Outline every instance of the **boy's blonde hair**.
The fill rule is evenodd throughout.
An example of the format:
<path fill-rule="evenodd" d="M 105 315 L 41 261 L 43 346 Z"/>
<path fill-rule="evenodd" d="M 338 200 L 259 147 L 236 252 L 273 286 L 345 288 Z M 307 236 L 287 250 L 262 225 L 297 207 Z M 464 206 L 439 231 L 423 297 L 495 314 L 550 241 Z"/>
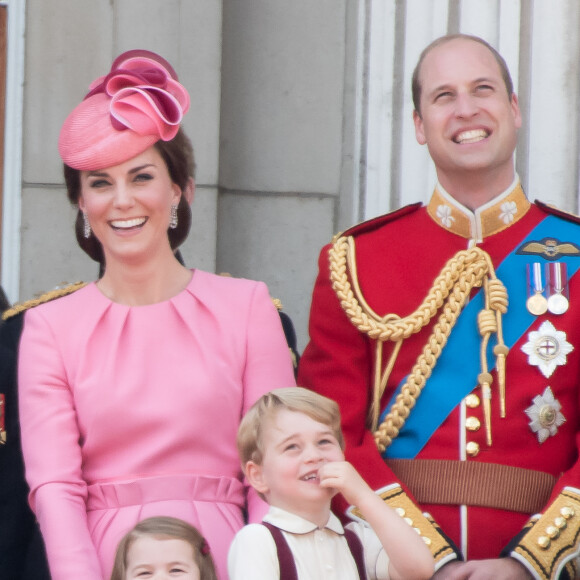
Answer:
<path fill-rule="evenodd" d="M 252 461 L 258 465 L 262 465 L 264 449 L 263 432 L 265 423 L 274 418 L 279 411 L 283 409 L 304 414 L 316 421 L 328 426 L 337 440 L 342 450 L 344 450 L 344 442 L 340 422 L 340 412 L 337 403 L 328 398 L 301 387 L 288 387 L 274 390 L 264 395 L 254 403 L 243 418 L 238 429 L 237 445 L 244 473 L 247 461 Z"/>
<path fill-rule="evenodd" d="M 128 565 L 127 556 L 130 548 L 135 541 L 142 537 L 152 537 L 164 539 L 178 539 L 186 541 L 192 548 L 194 559 L 200 571 L 200 580 L 218 580 L 211 554 L 206 540 L 198 530 L 183 520 L 171 517 L 160 516 L 146 519 L 141 521 L 123 537 L 117 548 L 111 580 L 125 580 Z"/>

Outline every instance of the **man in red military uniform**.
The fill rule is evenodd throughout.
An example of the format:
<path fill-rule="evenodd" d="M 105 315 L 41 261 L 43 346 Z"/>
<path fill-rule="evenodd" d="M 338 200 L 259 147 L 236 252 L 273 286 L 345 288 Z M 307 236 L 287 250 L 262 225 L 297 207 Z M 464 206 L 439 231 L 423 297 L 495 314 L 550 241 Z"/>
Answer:
<path fill-rule="evenodd" d="M 577 219 L 526 198 L 514 169 L 513 154 L 521 118 L 509 73 L 501 55 L 479 38 L 461 35 L 440 38 L 424 50 L 413 76 L 414 120 L 418 143 L 426 144 L 436 165 L 438 182 L 428 205 L 415 204 L 349 229 L 322 250 L 311 310 L 309 343 L 300 362 L 298 383 L 340 402 L 347 457 L 377 491 L 421 534 L 430 546 L 437 563 L 436 579 L 578 578 L 577 558 L 580 553 L 580 466 L 578 456 L 580 417 L 580 271 L 580 226 Z M 356 509 L 337 500 L 336 508 L 356 518 Z"/>

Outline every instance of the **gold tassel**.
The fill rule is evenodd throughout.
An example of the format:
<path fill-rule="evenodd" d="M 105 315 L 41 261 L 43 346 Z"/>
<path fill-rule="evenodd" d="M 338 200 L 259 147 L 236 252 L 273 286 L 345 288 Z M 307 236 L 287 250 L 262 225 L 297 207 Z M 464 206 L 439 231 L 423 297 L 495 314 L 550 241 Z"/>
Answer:
<path fill-rule="evenodd" d="M 490 374 L 483 372 L 478 377 L 478 381 L 481 387 L 483 404 L 486 433 L 486 441 L 488 446 L 492 446 L 491 417 L 491 386 L 492 378 Z"/>
<path fill-rule="evenodd" d="M 505 419 L 506 415 L 506 358 L 509 351 L 508 347 L 504 344 L 499 344 L 494 347 L 494 353 L 496 356 L 496 365 L 500 398 L 500 417 Z"/>

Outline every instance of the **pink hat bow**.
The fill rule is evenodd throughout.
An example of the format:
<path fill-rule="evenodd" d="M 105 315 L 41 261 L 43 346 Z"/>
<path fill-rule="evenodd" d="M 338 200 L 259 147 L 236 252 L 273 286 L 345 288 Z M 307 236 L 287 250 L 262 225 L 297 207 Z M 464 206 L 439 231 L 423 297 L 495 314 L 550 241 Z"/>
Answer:
<path fill-rule="evenodd" d="M 63 125 L 59 139 L 59 151 L 64 162 L 74 168 L 82 170 L 100 169 L 121 163 L 139 154 L 159 140 L 168 141 L 175 137 L 181 122 L 190 105 L 190 100 L 187 90 L 178 82 L 176 73 L 168 62 L 150 51 L 134 50 L 122 54 L 114 62 L 109 73 L 91 83 L 89 92 L 84 99 L 72 112 Z"/>

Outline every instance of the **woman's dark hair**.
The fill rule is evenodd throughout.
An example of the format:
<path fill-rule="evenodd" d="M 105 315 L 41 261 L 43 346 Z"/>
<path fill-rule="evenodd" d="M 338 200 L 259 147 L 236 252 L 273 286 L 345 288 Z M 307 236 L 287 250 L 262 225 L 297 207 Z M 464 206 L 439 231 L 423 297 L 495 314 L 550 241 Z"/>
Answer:
<path fill-rule="evenodd" d="M 171 180 L 180 187 L 183 194 L 187 188 L 190 180 L 195 174 L 195 165 L 193 149 L 190 141 L 181 127 L 175 137 L 169 141 L 158 140 L 154 145 L 162 157 L 167 167 Z M 179 202 L 177 211 L 178 219 L 178 226 L 174 229 L 168 229 L 168 235 L 171 247 L 174 250 L 180 246 L 186 238 L 190 230 L 192 217 L 190 204 L 186 198 L 182 195 Z M 78 210 L 75 225 L 75 231 L 78 244 L 92 259 L 104 265 L 104 254 L 101 244 L 93 234 L 88 238 L 84 238 L 84 222 L 82 212 Z M 71 203 L 77 207 L 81 191 L 80 171 L 64 164 L 64 176 L 67 189 L 67 195 Z"/>

